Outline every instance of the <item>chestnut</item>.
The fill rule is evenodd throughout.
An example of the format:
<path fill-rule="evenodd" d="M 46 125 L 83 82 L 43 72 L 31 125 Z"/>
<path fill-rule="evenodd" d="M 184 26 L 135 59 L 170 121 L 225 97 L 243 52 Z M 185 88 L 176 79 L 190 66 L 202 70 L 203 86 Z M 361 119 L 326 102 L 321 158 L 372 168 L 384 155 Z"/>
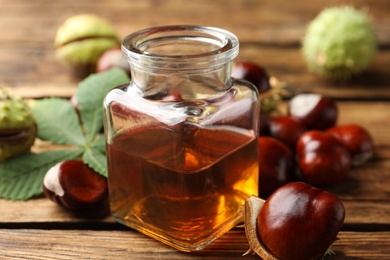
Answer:
<path fill-rule="evenodd" d="M 345 217 L 345 207 L 339 198 L 331 193 L 301 182 L 293 182 L 283 186 L 276 191 L 266 200 L 261 208 L 257 218 L 257 228 L 260 240 L 263 244 L 274 257 L 264 258 L 265 259 L 282 259 L 297 260 L 322 259 L 325 254 L 336 239 L 338 233 L 343 225 Z"/>
<path fill-rule="evenodd" d="M 232 70 L 232 77 L 246 80 L 250 82 L 255 85 L 259 92 L 259 93 L 263 93 L 269 90 L 271 87 L 268 74 L 265 69 L 265 68 L 258 64 L 252 62 L 246 61 L 242 61 L 244 62 L 240 62 L 236 63 Z"/>
<path fill-rule="evenodd" d="M 306 128 L 298 121 L 292 117 L 287 115 L 280 116 L 276 116 L 270 118 L 268 123 L 270 135 L 271 136 L 287 145 L 292 151 L 295 151 L 296 142 L 303 133 L 306 132 Z"/>
<path fill-rule="evenodd" d="M 260 112 L 259 123 L 259 135 L 262 136 L 269 135 L 269 117 L 268 113 L 265 112 L 261 110 Z"/>
<path fill-rule="evenodd" d="M 351 162 L 352 166 L 360 166 L 371 158 L 373 157 L 374 151 L 373 153 L 374 147 L 373 140 L 370 134 L 367 130 L 360 126 L 355 124 L 348 124 L 346 125 L 338 125 L 328 129 L 326 131 L 332 135 L 345 145 L 349 151 L 351 155 Z"/>
<path fill-rule="evenodd" d="M 288 111 L 291 116 L 300 122 L 309 130 L 324 130 L 335 125 L 337 121 L 338 117 L 338 108 L 335 101 L 318 94 L 298 94 L 292 98 L 289 102 L 288 107 Z"/>
<path fill-rule="evenodd" d="M 279 141 L 271 137 L 260 136 L 258 141 L 259 145 L 259 197 L 266 199 L 270 195 L 277 189 L 286 184 L 293 181 L 295 173 L 295 158 L 293 153 L 286 145 Z"/>
<path fill-rule="evenodd" d="M 306 131 L 298 140 L 296 147 L 296 152 L 298 161 L 299 171 L 303 180 L 311 185 L 321 187 L 332 185 L 338 183 L 346 177 L 350 169 L 351 161 L 350 154 L 346 147 L 330 134 L 326 132 L 317 130 Z"/>
<path fill-rule="evenodd" d="M 47 198 L 63 207 L 74 210 L 83 210 L 96 209 L 104 205 L 108 197 L 108 190 L 107 179 L 89 167 L 81 160 L 68 160 L 59 163 L 49 169 L 43 180 L 43 190 Z"/>

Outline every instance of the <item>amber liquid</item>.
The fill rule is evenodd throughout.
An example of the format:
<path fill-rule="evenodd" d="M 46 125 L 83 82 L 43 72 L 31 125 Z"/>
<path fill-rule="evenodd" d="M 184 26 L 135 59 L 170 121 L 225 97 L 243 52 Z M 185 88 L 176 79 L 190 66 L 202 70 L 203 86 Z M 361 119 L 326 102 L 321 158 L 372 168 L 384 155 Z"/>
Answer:
<path fill-rule="evenodd" d="M 117 220 L 135 229 L 184 251 L 199 250 L 236 225 L 242 217 L 242 205 L 249 196 L 257 194 L 258 169 L 257 148 L 257 139 L 247 133 L 221 127 L 206 129 L 197 128 L 195 125 L 189 124 L 177 131 L 163 128 L 146 128 L 129 131 L 117 136 L 107 147 L 108 164 L 109 170 L 110 204 L 113 215 Z"/>

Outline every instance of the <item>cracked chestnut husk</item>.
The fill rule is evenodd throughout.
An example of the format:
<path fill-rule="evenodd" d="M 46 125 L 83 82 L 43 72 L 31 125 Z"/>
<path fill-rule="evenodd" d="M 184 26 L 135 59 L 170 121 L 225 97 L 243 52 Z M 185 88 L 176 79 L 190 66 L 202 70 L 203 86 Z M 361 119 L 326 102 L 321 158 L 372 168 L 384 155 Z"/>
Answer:
<path fill-rule="evenodd" d="M 95 72 L 97 63 L 100 56 L 107 50 L 120 45 L 120 40 L 114 28 L 110 22 L 98 16 L 91 14 L 81 14 L 69 18 L 58 28 L 54 43 L 56 50 L 56 56 L 65 66 L 69 67 L 76 76 L 84 77 L 91 73 Z"/>
<path fill-rule="evenodd" d="M 10 95 L 5 88 L 0 87 L 0 161 L 3 161 L 12 157 L 28 152 L 35 141 L 37 130 L 37 126 L 30 107 L 24 99 Z"/>
<path fill-rule="evenodd" d="M 272 255 L 266 248 L 258 236 L 257 227 L 257 218 L 265 202 L 266 201 L 255 196 L 251 196 L 246 202 L 244 207 L 244 226 L 247 239 L 250 247 L 246 253 L 245 251 L 244 256 L 251 254 L 256 254 L 265 260 L 277 260 L 277 258 Z"/>

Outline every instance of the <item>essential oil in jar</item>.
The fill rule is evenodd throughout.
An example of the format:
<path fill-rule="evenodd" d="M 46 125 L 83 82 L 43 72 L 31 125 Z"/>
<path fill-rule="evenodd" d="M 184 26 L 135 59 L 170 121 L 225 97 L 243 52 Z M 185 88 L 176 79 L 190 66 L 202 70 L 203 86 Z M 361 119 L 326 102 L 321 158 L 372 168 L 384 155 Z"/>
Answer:
<path fill-rule="evenodd" d="M 224 233 L 236 225 L 245 200 L 250 196 L 257 193 L 258 160 L 257 155 L 257 140 L 246 131 L 225 126 L 208 128 L 202 128 L 190 123 L 184 123 L 175 130 L 169 129 L 160 126 L 140 128 L 123 133 L 113 139 L 111 144 L 107 144 L 107 153 L 110 171 L 109 183 L 110 191 L 111 209 L 113 216 L 125 224 L 173 246 L 182 245 L 189 247 L 206 240 L 210 236 L 215 236 L 220 232 Z M 211 235 L 210 230 L 216 230 Z"/>
<path fill-rule="evenodd" d="M 104 121 L 107 146 L 108 172 L 111 211 L 116 220 L 145 234 L 183 251 L 199 251 L 238 224 L 243 219 L 243 205 L 247 198 L 258 193 L 258 123 L 260 106 L 258 92 L 254 84 L 231 78 L 231 67 L 239 49 L 238 39 L 234 34 L 218 28 L 199 26 L 183 26 L 179 25 L 145 29 L 128 35 L 122 42 L 123 53 L 130 63 L 131 81 L 110 91 L 104 101 Z"/>

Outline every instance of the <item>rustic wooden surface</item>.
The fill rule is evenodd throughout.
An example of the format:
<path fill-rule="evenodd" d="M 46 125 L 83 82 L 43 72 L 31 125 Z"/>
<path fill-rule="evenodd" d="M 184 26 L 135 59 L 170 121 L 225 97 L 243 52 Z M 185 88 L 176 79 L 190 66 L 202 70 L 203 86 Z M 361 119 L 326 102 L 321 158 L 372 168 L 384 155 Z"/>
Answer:
<path fill-rule="evenodd" d="M 315 1 L 257 0 L 228 1 L 218 0 L 181 1 L 177 0 L 158 1 L 104 0 L 87 1 L 79 0 L 48 1 L 42 0 L 0 0 L 0 84 L 8 86 L 16 94 L 30 98 L 38 98 L 50 96 L 69 97 L 73 94 L 80 79 L 74 77 L 55 59 L 53 44 L 56 29 L 67 18 L 78 13 L 94 13 L 110 20 L 122 37 L 136 30 L 152 26 L 171 24 L 193 24 L 217 26 L 232 31 L 240 38 L 241 49 L 237 60 L 250 60 L 264 65 L 272 75 L 287 83 L 294 92 L 309 91 L 324 94 L 337 100 L 340 110 L 340 123 L 358 123 L 370 130 L 375 142 L 375 158 L 365 165 L 352 170 L 347 180 L 328 189 L 341 197 L 347 212 L 345 224 L 334 247 L 336 254 L 325 259 L 390 259 L 390 35 L 390 2 L 386 0 L 363 0 L 351 1 L 319 0 Z M 114 222 L 110 216 L 99 214 L 92 216 L 80 216 L 63 210 L 44 198 L 17 202 L 0 200 L 0 259 L 240 259 L 248 247 L 243 229 L 238 228 L 233 230 L 202 252 L 191 254 L 179 252 Z M 300 42 L 308 23 L 323 7 L 349 2 L 370 12 L 378 40 L 379 50 L 374 61 L 365 73 L 348 82 L 336 84 L 319 78 L 307 72 L 300 50 Z M 33 148 L 37 150 L 47 149 L 51 145 L 39 143 Z M 258 259 L 254 255 L 242 259 Z"/>

